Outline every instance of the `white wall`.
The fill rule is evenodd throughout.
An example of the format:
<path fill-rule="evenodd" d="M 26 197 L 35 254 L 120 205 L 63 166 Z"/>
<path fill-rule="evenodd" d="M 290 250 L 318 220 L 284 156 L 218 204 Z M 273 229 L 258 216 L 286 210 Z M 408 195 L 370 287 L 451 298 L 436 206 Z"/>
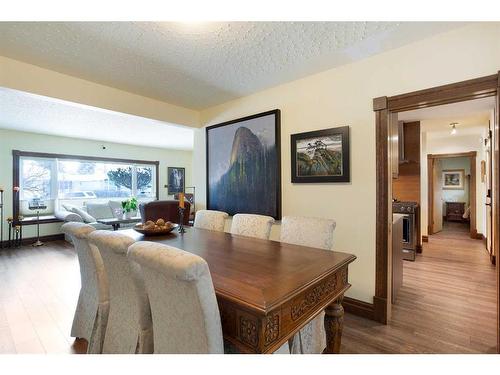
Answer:
<path fill-rule="evenodd" d="M 159 199 L 169 199 L 173 197 L 167 195 L 167 189 L 163 187 L 167 182 L 167 166 L 186 167 L 186 186 L 192 186 L 192 152 L 126 145 L 52 136 L 6 130 L 0 130 L 0 185 L 4 190 L 4 201 L 5 205 L 4 212 L 5 217 L 12 216 L 12 189 L 13 167 L 12 150 L 28 151 L 104 157 L 159 161 Z M 41 229 L 41 235 L 60 233 L 60 224 L 42 224 Z M 35 226 L 27 226 L 23 231 L 23 237 L 27 238 L 35 235 Z M 8 233 L 4 224 L 4 241 Z M 102 150 L 102 145 L 106 146 L 106 150 Z"/>
<path fill-rule="evenodd" d="M 461 136 L 459 132 L 455 136 L 432 138 L 427 133 L 426 140 L 426 148 L 422 147 L 421 158 L 421 210 L 422 214 L 421 227 L 422 235 L 428 235 L 428 187 L 427 154 L 440 154 L 457 153 L 475 151 L 477 152 L 476 163 L 476 224 L 478 233 L 486 234 L 485 221 L 486 185 L 481 180 L 481 160 L 485 160 L 485 152 L 483 143 L 480 141 L 487 135 L 487 125 L 485 124 L 481 134 L 469 134 Z M 421 121 L 421 127 L 425 129 L 426 125 L 426 121 Z"/>
<path fill-rule="evenodd" d="M 204 126 L 277 108 L 282 110 L 281 146 L 283 214 L 334 218 L 337 222 L 335 250 L 355 253 L 357 259 L 350 269 L 350 280 L 352 287 L 347 295 L 370 303 L 374 294 L 375 278 L 375 209 L 376 205 L 375 170 L 375 124 L 372 103 L 373 98 L 385 95 L 389 96 L 497 73 L 500 67 L 500 23 L 485 23 L 472 25 L 435 36 L 358 62 L 333 69 L 204 110 L 201 114 L 201 121 Z M 351 184 L 291 184 L 290 179 L 290 134 L 345 125 L 351 126 Z M 193 178 L 198 192 L 203 193 L 205 188 L 205 129 L 196 130 L 193 160 Z M 199 207 L 205 205 L 205 198 L 203 194 L 197 194 Z M 277 238 L 280 228 L 273 228 L 273 238 Z"/>

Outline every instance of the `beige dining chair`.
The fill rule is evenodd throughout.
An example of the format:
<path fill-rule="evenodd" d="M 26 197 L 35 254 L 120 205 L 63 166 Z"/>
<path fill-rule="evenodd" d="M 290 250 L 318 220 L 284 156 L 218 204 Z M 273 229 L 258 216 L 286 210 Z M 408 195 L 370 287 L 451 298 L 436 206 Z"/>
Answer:
<path fill-rule="evenodd" d="M 97 248 L 88 242 L 88 235 L 96 230 L 92 226 L 78 222 L 70 222 L 62 225 L 61 230 L 71 239 L 77 254 L 80 269 L 81 287 L 71 330 L 71 337 L 82 338 L 88 341 L 87 353 L 96 354 L 101 353 L 106 326 L 108 318 L 109 306 L 109 296 L 108 283 L 101 256 Z"/>
<path fill-rule="evenodd" d="M 333 249 L 333 236 L 336 225 L 335 220 L 316 218 L 285 216 L 281 222 L 281 230 L 280 241 L 293 244 L 329 250 Z M 322 312 L 305 326 L 289 341 L 291 354 L 320 354 L 326 346 L 326 340 L 324 326 L 324 312 Z"/>
<path fill-rule="evenodd" d="M 131 263 L 136 263 L 142 272 L 144 280 L 144 284 L 148 294 L 152 313 L 154 338 L 154 352 L 166 354 L 224 353 L 223 340 L 220 316 L 213 284 L 208 265 L 201 257 L 170 246 L 151 242 L 141 241 L 130 246 L 128 256 Z"/>
<path fill-rule="evenodd" d="M 250 214 L 237 214 L 233 216 L 231 228 L 231 233 L 234 234 L 258 238 L 263 239 L 269 239 L 271 228 L 274 222 L 273 218 L 269 216 Z"/>
<path fill-rule="evenodd" d="M 223 232 L 225 226 L 225 222 L 229 215 L 225 212 L 213 210 L 200 210 L 196 212 L 194 222 L 194 227 L 204 229 Z"/>
<path fill-rule="evenodd" d="M 117 232 L 98 230 L 89 235 L 89 241 L 96 246 L 100 251 L 109 281 L 109 290 L 110 300 L 109 316 L 103 346 L 103 353 L 118 353 L 122 354 L 149 353 L 153 352 L 152 320 L 148 297 L 142 281 L 142 275 L 135 264 L 131 264 L 127 258 L 128 247 L 135 242 L 132 238 Z"/>

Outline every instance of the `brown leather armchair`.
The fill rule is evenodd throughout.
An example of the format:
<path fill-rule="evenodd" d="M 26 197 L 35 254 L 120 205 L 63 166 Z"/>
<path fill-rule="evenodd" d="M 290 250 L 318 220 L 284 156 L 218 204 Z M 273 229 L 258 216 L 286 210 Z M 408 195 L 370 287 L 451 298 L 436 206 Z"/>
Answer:
<path fill-rule="evenodd" d="M 142 222 L 144 223 L 149 220 L 154 221 L 158 220 L 160 217 L 166 221 L 170 221 L 173 223 L 179 223 L 180 219 L 179 216 L 179 202 L 175 200 L 159 200 L 157 201 L 153 201 L 146 203 L 141 203 L 139 206 Z M 190 203 L 187 201 L 185 201 L 184 225 L 188 225 L 189 221 Z"/>

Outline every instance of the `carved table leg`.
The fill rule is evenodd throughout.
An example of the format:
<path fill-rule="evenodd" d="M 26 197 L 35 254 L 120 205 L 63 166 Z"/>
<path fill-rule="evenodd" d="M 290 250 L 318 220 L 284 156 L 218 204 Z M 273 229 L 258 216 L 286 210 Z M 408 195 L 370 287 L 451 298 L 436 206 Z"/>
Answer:
<path fill-rule="evenodd" d="M 325 316 L 324 321 L 326 337 L 326 347 L 322 354 L 336 354 L 340 352 L 342 329 L 343 331 L 344 309 L 341 304 L 344 296 L 341 296 L 325 309 Z"/>

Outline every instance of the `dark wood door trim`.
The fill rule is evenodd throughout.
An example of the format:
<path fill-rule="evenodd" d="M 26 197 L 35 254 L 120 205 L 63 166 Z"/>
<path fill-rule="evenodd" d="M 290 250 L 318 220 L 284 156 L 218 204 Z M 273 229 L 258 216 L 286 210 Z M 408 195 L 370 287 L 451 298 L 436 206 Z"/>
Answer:
<path fill-rule="evenodd" d="M 433 217 L 434 219 L 433 213 L 434 191 L 433 187 L 434 185 L 433 174 L 435 157 L 433 159 L 432 155 L 428 155 L 427 160 L 427 180 L 428 190 L 427 199 L 428 197 L 427 206 L 428 204 L 427 220 L 428 236 L 434 234 Z"/>
<path fill-rule="evenodd" d="M 373 109 L 375 113 L 376 140 L 376 270 L 374 304 L 374 319 L 380 322 L 387 323 L 388 309 L 387 299 L 388 287 L 388 264 L 390 225 L 389 217 L 390 213 L 389 208 L 390 199 L 388 182 L 389 168 L 388 122 L 390 113 L 399 112 L 459 102 L 488 97 L 497 95 L 497 104 L 495 134 L 499 134 L 498 124 L 500 121 L 498 92 L 500 92 L 500 71 L 497 74 L 403 94 L 390 97 L 383 96 L 373 99 Z M 496 208 L 495 215 L 500 215 L 499 207 L 500 201 L 500 189 L 496 189 L 494 199 Z M 496 140 L 495 160 L 498 168 L 499 157 L 498 152 L 500 139 L 497 135 Z M 497 221 L 494 230 L 494 236 L 497 240 L 500 232 Z M 500 353 L 500 314 L 499 312 L 498 337 L 498 350 Z M 496 178 L 497 186 L 500 186 L 499 172 Z M 497 304 L 500 300 L 500 288 L 496 285 L 499 292 Z M 496 283 L 500 285 L 500 272 Z M 498 309 L 500 312 L 500 303 Z"/>
<path fill-rule="evenodd" d="M 428 154 L 427 157 L 432 159 L 436 159 L 460 157 L 474 157 L 478 156 L 476 151 L 471 151 L 469 152 L 454 153 L 440 154 Z"/>
<path fill-rule="evenodd" d="M 500 221 L 499 223 L 500 215 L 500 157 L 499 153 L 500 147 L 500 70 L 498 73 L 496 103 L 495 112 L 494 137 L 495 143 L 493 147 L 493 157 L 495 161 L 495 165 L 496 169 L 495 174 L 495 183 L 497 188 L 493 192 L 493 200 L 494 210 L 493 214 L 496 218 L 494 226 L 492 229 L 494 241 L 492 243 L 494 250 L 494 260 L 500 257 Z M 500 353 L 500 267 L 499 262 L 495 262 L 497 270 L 497 329 L 498 327 L 497 336 L 497 352 Z"/>
<path fill-rule="evenodd" d="M 387 107 L 392 112 L 399 112 L 459 102 L 487 97 L 495 96 L 497 92 L 498 74 L 482 77 L 436 87 L 432 88 L 389 97 Z"/>
<path fill-rule="evenodd" d="M 373 100 L 373 106 L 376 117 L 376 193 L 377 198 L 376 205 L 376 214 L 377 218 L 376 227 L 376 268 L 375 295 L 373 300 L 374 310 L 374 319 L 380 322 L 386 324 L 388 315 L 388 257 L 390 244 L 389 239 L 390 232 L 389 217 L 392 213 L 389 209 L 389 191 L 390 187 L 389 180 L 389 146 L 388 142 L 389 134 L 389 112 L 387 108 L 387 97 L 381 97 Z"/>
<path fill-rule="evenodd" d="M 428 166 L 428 235 L 434 234 L 433 225 L 432 225 L 434 206 L 434 178 L 433 169 L 435 160 L 440 159 L 466 157 L 470 159 L 470 173 L 471 177 L 470 182 L 470 237 L 474 239 L 478 239 L 477 231 L 476 208 L 476 165 L 477 151 L 471 151 L 469 152 L 442 154 L 427 154 Z"/>

